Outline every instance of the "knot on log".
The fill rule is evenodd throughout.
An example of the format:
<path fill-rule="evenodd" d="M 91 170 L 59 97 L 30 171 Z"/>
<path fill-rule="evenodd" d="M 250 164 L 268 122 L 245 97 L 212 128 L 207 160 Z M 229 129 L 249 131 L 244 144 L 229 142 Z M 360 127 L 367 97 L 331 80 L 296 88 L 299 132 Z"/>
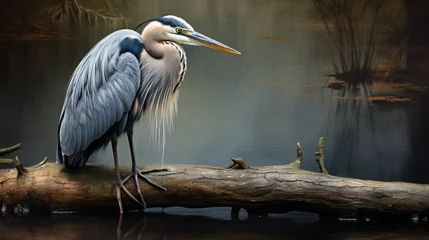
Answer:
<path fill-rule="evenodd" d="M 236 157 L 238 158 L 231 158 L 232 163 L 228 164 L 225 168 L 230 169 L 252 169 L 245 161 L 245 160 L 240 157 Z"/>

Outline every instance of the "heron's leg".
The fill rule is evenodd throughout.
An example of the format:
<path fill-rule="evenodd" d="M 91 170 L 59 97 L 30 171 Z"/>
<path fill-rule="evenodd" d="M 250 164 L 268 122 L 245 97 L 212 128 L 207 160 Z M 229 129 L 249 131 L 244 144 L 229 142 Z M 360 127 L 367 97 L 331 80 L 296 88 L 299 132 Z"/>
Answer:
<path fill-rule="evenodd" d="M 132 174 L 125 179 L 124 179 L 123 183 L 127 182 L 133 175 L 136 186 L 137 191 L 139 194 L 142 200 L 144 207 L 146 207 L 146 205 L 142 194 L 141 191 L 138 179 L 138 177 L 140 177 L 153 186 L 162 190 L 166 191 L 166 188 L 165 188 L 154 182 L 145 176 L 143 175 L 145 174 L 159 172 L 168 171 L 170 170 L 166 168 L 156 169 L 145 170 L 143 171 L 138 169 L 136 163 L 135 158 L 135 154 L 133 144 L 133 132 L 132 128 L 131 128 L 127 130 L 127 134 L 128 138 L 132 161 Z"/>
<path fill-rule="evenodd" d="M 112 150 L 114 157 L 114 161 L 116 176 L 116 183 L 117 199 L 121 215 L 123 212 L 122 200 L 121 195 L 121 189 L 125 191 L 127 194 L 129 196 L 135 201 L 141 205 L 144 205 L 138 201 L 125 187 L 122 180 L 121 180 L 119 168 L 118 163 L 117 144 L 117 136 L 118 135 L 114 134 L 111 139 Z M 129 179 L 128 177 L 124 180 L 128 180 Z"/>
<path fill-rule="evenodd" d="M 146 205 L 146 204 L 142 194 L 138 179 L 138 175 L 136 174 L 137 170 L 135 159 L 135 154 L 133 144 L 133 130 L 131 129 L 127 131 L 127 135 L 129 143 L 130 153 L 131 151 L 132 165 L 132 171 L 136 188 L 137 191 L 140 196 L 142 202 L 144 206 L 145 209 Z"/>

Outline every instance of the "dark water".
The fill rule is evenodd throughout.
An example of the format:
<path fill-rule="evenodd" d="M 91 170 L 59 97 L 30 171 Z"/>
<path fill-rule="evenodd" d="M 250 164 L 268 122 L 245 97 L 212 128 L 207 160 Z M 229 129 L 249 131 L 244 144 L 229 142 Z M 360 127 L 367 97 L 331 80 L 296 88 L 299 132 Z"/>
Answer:
<path fill-rule="evenodd" d="M 319 222 L 311 217 L 297 215 L 286 218 L 255 219 L 234 221 L 222 219 L 220 215 L 211 217 L 197 216 L 186 216 L 166 214 L 148 214 L 144 216 L 140 215 L 117 217 L 68 215 L 70 216 L 53 216 L 49 218 L 0 218 L 0 240 L 10 240 L 33 239 L 37 240 L 60 239 L 147 239 L 154 240 L 189 239 L 208 240 L 223 239 L 246 240 L 250 239 L 307 240 L 315 239 L 344 240 L 385 240 L 429 240 L 429 229 L 418 225 L 386 225 L 382 226 L 360 225 L 351 222 L 331 223 Z"/>
<path fill-rule="evenodd" d="M 189 69 L 180 93 L 178 118 L 175 124 L 175 131 L 167 143 L 165 163 L 226 165 L 231 157 L 242 157 L 251 165 L 285 164 L 295 159 L 296 143 L 300 142 L 304 155 L 303 168 L 315 171 L 319 170 L 312 155 L 316 149 L 318 137 L 325 136 L 326 167 L 333 175 L 388 181 L 429 182 L 428 163 L 424 143 L 428 135 L 426 120 L 427 96 L 418 104 L 379 106 L 352 113 L 351 123 L 361 118 L 360 125 L 353 125 L 351 135 L 345 135 L 341 123 L 332 121 L 338 99 L 330 99 L 331 89 L 304 86 L 322 85 L 329 79 L 321 72 L 332 71 L 332 63 L 326 31 L 322 25 L 312 1 L 274 0 L 188 0 L 172 1 L 144 0 L 120 7 L 121 12 L 132 20 L 128 26 L 133 27 L 142 20 L 168 14 L 178 15 L 184 18 L 199 31 L 239 50 L 243 55 L 235 56 L 200 47 L 186 47 Z M 39 41 L 31 40 L 2 41 L 0 49 L 0 146 L 7 146 L 20 142 L 24 147 L 16 153 L 25 164 L 34 164 L 46 156 L 52 161 L 55 156 L 57 124 L 69 76 L 86 52 L 101 38 L 114 29 L 80 26 L 85 29 L 77 33 L 76 39 Z M 159 215 L 149 215 L 141 238 L 148 239 L 423 239 L 426 229 L 396 227 L 362 230 L 353 223 L 321 224 L 298 215 L 288 218 L 252 221 L 229 221 L 228 209 L 189 210 L 177 209 L 175 213 L 205 215 L 212 218 Z M 28 219 L 0 218 L 0 239 L 73 239 L 116 238 L 117 217 L 54 216 L 50 218 Z M 413 82 L 425 83 L 428 58 L 427 32 L 422 32 L 425 26 L 414 24 L 422 21 L 424 14 L 415 12 L 421 8 L 415 4 L 403 10 L 405 15 L 407 10 L 412 23 L 404 23 L 414 30 L 407 43 L 407 55 L 403 65 L 412 70 Z M 142 125 L 135 130 L 136 155 L 145 163 L 159 163 L 161 159 L 160 151 L 149 146 L 146 131 Z M 1 18 L 21 23 L 20 13 L 29 15 L 47 8 L 39 1 L 30 6 L 14 0 Z M 126 138 L 121 138 L 119 145 L 119 158 L 122 165 L 130 163 Z M 108 148 L 92 157 L 91 162 L 112 163 L 112 151 Z M 142 219 L 134 217 L 124 218 L 123 229 L 129 229 Z M 369 112 L 375 117 L 372 126 L 368 120 Z M 99 1 L 87 1 L 88 6 L 99 5 Z M 383 59 L 383 51 L 377 51 L 376 58 Z M 137 236 L 135 232 L 130 239 Z"/>

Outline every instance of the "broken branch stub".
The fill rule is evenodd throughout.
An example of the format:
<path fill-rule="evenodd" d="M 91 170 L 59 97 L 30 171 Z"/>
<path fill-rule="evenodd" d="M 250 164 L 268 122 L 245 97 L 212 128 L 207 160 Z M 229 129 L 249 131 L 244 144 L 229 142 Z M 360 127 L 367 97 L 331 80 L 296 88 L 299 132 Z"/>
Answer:
<path fill-rule="evenodd" d="M 319 157 L 316 160 L 319 166 L 320 172 L 324 174 L 329 174 L 325 166 L 324 161 L 324 153 L 323 148 L 324 138 L 322 137 L 320 137 L 318 143 L 317 152 L 316 152 L 313 154 Z"/>
<path fill-rule="evenodd" d="M 28 169 L 23 166 L 18 157 L 19 156 L 14 156 L 16 157 L 12 159 L 8 158 L 0 158 L 0 164 L 3 165 L 9 165 L 15 167 L 17 171 L 17 177 L 21 177 L 24 173 L 28 173 Z M 13 146 L 6 148 L 0 149 L 0 156 L 9 153 L 13 152 L 21 148 L 21 143 L 20 143 Z M 39 163 L 34 166 L 29 167 L 33 169 L 40 167 L 47 161 L 47 157 L 44 157 L 46 158 Z"/>
<path fill-rule="evenodd" d="M 245 160 L 240 157 L 236 157 L 238 158 L 231 158 L 232 163 L 228 164 L 225 168 L 230 169 L 252 169 L 245 161 Z"/>
<path fill-rule="evenodd" d="M 21 148 L 22 144 L 20 143 L 17 144 L 7 148 L 1 148 L 0 151 L 0 156 L 2 156 L 13 152 Z"/>
<path fill-rule="evenodd" d="M 299 141 L 297 144 L 297 159 L 290 163 L 286 165 L 286 167 L 300 169 L 304 169 L 302 168 L 303 156 L 302 151 Z"/>

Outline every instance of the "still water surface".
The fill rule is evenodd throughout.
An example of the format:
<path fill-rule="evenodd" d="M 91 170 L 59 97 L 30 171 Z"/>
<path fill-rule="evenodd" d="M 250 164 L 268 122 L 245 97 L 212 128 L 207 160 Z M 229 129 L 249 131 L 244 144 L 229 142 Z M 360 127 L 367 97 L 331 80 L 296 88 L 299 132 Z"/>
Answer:
<path fill-rule="evenodd" d="M 229 220 L 227 212 L 220 210 L 219 214 L 214 214 L 209 217 L 205 217 L 203 212 L 195 210 L 177 215 L 178 211 L 173 215 L 166 213 L 148 214 L 144 216 L 139 215 L 119 217 L 68 215 L 70 216 L 55 216 L 43 218 L 0 218 L 0 240 L 20 240 L 24 239 L 45 240 L 62 239 L 66 240 L 83 239 L 120 239 L 181 240 L 254 240 L 311 240 L 315 239 L 328 240 L 429 240 L 429 228 L 412 224 L 407 226 L 395 225 L 373 226 L 369 225 L 359 226 L 351 222 L 326 223 L 317 221 L 313 216 L 309 216 L 297 214 L 291 214 L 287 217 L 275 217 L 267 219 L 237 220 Z"/>

